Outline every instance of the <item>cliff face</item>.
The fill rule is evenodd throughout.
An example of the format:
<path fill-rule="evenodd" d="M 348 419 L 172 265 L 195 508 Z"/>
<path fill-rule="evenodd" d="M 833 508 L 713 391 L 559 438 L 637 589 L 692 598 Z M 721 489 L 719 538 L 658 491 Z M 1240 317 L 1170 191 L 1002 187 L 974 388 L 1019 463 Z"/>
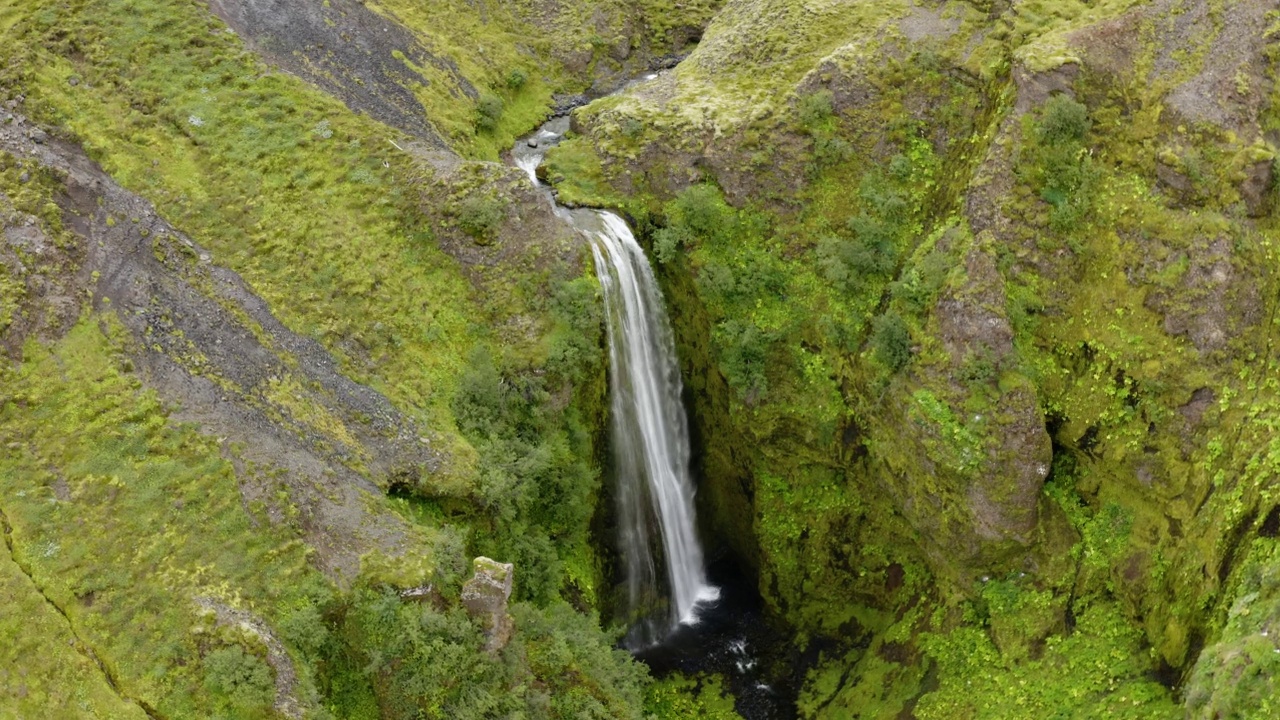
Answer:
<path fill-rule="evenodd" d="M 1271 607 L 1264 571 L 1271 549 L 1270 423 L 1277 141 L 1276 6 L 1265 2 L 796 3 L 746 0 L 725 5 L 690 58 L 666 76 L 576 111 L 577 137 L 549 163 L 600 168 L 589 184 L 561 171 L 563 191 L 620 205 L 647 227 L 672 297 L 707 449 L 705 502 L 727 543 L 756 564 L 765 598 L 798 630 L 835 639 L 801 699 L 804 714 L 844 717 L 914 712 L 918 717 L 1001 716 L 1010 707 L 1070 707 L 1089 716 L 1121 712 L 1111 695 L 1069 694 L 1089 681 L 1071 672 L 1039 679 L 1034 690 L 1003 687 L 1106 648 L 1135 659 L 1107 680 L 1125 696 L 1150 699 L 1134 717 L 1174 711 L 1157 676 L 1195 713 L 1260 713 L 1274 664 L 1263 634 L 1244 661 L 1238 619 Z"/>
<path fill-rule="evenodd" d="M 645 68 L 676 67 L 573 112 L 574 138 L 552 151 L 545 169 L 563 201 L 620 207 L 648 243 L 667 293 L 698 430 L 706 540 L 749 564 L 772 616 L 807 651 L 798 710 L 803 717 L 1265 717 L 1275 714 L 1277 645 L 1276 366 L 1280 7 L 1263 0 L 952 0 L 432 2 L 111 0 L 0 7 L 0 513 L 8 554 L 0 559 L 0 602 L 31 622 L 0 617 L 0 713 L 158 717 L 727 717 L 718 680 L 650 682 L 586 613 L 606 608 L 610 589 L 600 474 L 606 391 L 598 287 L 582 245 L 517 171 L 491 161 L 548 114 L 598 97 Z M 469 557 L 515 565 L 499 643 L 462 608 Z"/>

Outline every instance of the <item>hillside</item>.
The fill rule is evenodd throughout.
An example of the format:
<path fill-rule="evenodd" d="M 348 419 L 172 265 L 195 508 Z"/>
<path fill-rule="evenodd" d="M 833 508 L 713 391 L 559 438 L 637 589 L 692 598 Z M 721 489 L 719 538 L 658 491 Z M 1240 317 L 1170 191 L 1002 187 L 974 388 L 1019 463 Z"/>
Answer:
<path fill-rule="evenodd" d="M 517 0 L 276 0 L 0 0 L 0 522 L 0 717 L 470 718 L 1268 718 L 1280 711 L 1280 510 L 1276 312 L 1280 296 L 1280 5 L 1272 0 Z M 779 696 L 768 710 L 733 700 L 743 680 L 715 671 L 659 674 L 621 650 L 605 313 L 589 246 L 510 160 L 507 149 L 551 116 L 569 112 L 571 131 L 539 170 L 562 204 L 615 208 L 645 245 L 667 301 L 690 410 L 702 545 L 756 591 L 773 641 L 758 658 Z M 476 582 L 515 589 L 487 615 L 475 611 Z"/>

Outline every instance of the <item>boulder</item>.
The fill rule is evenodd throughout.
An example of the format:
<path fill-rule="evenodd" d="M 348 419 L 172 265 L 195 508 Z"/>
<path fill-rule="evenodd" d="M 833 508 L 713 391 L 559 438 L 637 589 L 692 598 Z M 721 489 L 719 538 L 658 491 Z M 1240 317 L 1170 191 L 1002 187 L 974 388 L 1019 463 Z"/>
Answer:
<path fill-rule="evenodd" d="M 507 612 L 508 603 L 513 587 L 514 566 L 509 563 L 503 563 L 481 556 L 473 560 L 473 576 L 463 586 L 461 594 L 462 603 L 471 617 L 481 623 L 488 639 L 487 650 L 492 653 L 498 652 L 509 642 L 514 628 L 513 620 Z"/>

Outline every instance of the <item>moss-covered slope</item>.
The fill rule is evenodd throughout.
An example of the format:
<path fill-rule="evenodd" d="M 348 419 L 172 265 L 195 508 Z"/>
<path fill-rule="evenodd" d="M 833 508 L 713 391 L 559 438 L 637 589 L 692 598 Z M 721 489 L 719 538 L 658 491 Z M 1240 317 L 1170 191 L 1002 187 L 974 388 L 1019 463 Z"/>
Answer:
<path fill-rule="evenodd" d="M 1239 603 L 1266 602 L 1265 581 L 1243 561 L 1272 543 L 1263 527 L 1274 491 L 1268 470 L 1276 226 L 1276 7 L 1266 2 L 805 3 L 745 0 L 726 4 L 691 57 L 667 75 L 576 112 L 577 139 L 552 154 L 550 175 L 570 192 L 624 207 L 646 228 L 665 275 L 707 445 L 705 502 L 719 537 L 757 565 L 763 595 L 798 633 L 836 641 L 810 676 L 800 710 L 812 716 L 1038 717 L 1052 711 L 1080 717 L 1169 716 L 1175 703 L 1262 718 L 1274 675 L 1265 652 L 1240 659 Z M 1224 671 L 1248 687 L 1225 696 Z M 594 165 L 594 180 L 572 172 Z"/>
<path fill-rule="evenodd" d="M 639 717 L 648 680 L 641 666 L 614 649 L 596 619 L 603 568 L 590 534 L 600 481 L 595 460 L 604 404 L 597 288 L 581 248 L 517 171 L 459 156 L 489 157 L 549 111 L 551 91 L 579 91 L 622 70 L 621 59 L 576 66 L 552 59 L 550 35 L 526 48 L 535 16 L 568 28 L 586 16 L 609 38 L 627 38 L 636 67 L 694 36 L 708 5 L 627 27 L 642 10 L 585 3 L 536 13 L 530 7 L 220 3 L 142 2 L 0 3 L 0 220 L 0 435 L 6 550 L 4 602 L 31 620 L 2 623 L 4 648 L 56 647 L 48 653 L 4 654 L 2 715 L 150 717 Z M 516 563 L 515 636 L 496 652 L 458 603 L 468 556 L 483 553 Z M 351 55 L 291 51 L 271 43 L 271 34 L 331 12 L 319 22 L 373 60 L 352 65 Z M 212 12 L 238 9 L 276 12 L 246 44 Z M 385 64 L 423 62 L 427 47 L 457 83 L 419 83 Z M 468 85 L 490 89 L 501 105 L 458 90 Z M 406 46 L 368 45 L 375 30 Z M 664 697 L 698 702 L 675 684 Z M 475 40 L 488 46 L 492 61 L 472 52 Z"/>

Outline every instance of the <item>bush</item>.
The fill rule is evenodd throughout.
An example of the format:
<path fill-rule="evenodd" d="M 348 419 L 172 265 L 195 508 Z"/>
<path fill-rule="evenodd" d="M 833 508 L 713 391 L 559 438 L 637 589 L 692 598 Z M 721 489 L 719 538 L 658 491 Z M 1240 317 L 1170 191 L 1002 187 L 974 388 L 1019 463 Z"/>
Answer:
<path fill-rule="evenodd" d="M 730 320 L 723 323 L 717 328 L 718 344 L 722 349 L 719 366 L 727 381 L 737 392 L 739 398 L 749 405 L 756 404 L 769 389 L 765 373 L 767 361 L 767 350 L 770 338 L 752 323 Z"/>
<path fill-rule="evenodd" d="M 695 280 L 700 295 L 709 302 L 721 307 L 732 299 L 736 291 L 736 281 L 733 271 L 726 265 L 713 261 L 707 263 L 701 267 Z"/>
<path fill-rule="evenodd" d="M 891 238 L 885 238 L 877 227 L 875 232 L 867 232 L 849 239 L 831 235 L 820 240 L 817 249 L 818 263 L 825 279 L 844 292 L 856 292 L 864 279 L 893 273 L 897 260 L 897 250 Z"/>
<path fill-rule="evenodd" d="M 283 616 L 278 624 L 278 628 L 281 634 L 289 643 L 309 657 L 315 657 L 320 650 L 329 639 L 329 631 L 320 610 L 313 603 L 307 603 L 289 611 Z"/>
<path fill-rule="evenodd" d="M 674 259 L 690 238 L 690 234 L 687 228 L 681 225 L 677 225 L 660 229 L 655 232 L 653 244 L 655 257 L 660 264 L 667 264 Z"/>
<path fill-rule="evenodd" d="M 206 687 L 241 714 L 264 711 L 274 700 L 275 693 L 273 673 L 267 664 L 252 653 L 246 653 L 239 644 L 215 649 L 203 658 Z"/>
<path fill-rule="evenodd" d="M 1097 171 L 1088 155 L 1083 141 L 1090 127 L 1086 106 L 1064 95 L 1059 95 L 1052 98 L 1043 106 L 1035 123 L 1035 145 L 1030 149 L 1029 156 L 1032 166 L 1032 182 L 1042 199 L 1053 207 L 1049 220 L 1050 227 L 1059 232 L 1067 232 L 1073 229 L 1088 215 L 1093 203 L 1092 193 L 1096 182 Z"/>
<path fill-rule="evenodd" d="M 710 238 L 726 230 L 726 226 L 732 224 L 733 212 L 725 203 L 718 189 L 710 185 L 695 185 L 683 190 L 673 203 L 670 212 L 676 224 L 683 225 L 695 234 L 704 238 Z"/>
<path fill-rule="evenodd" d="M 478 130 L 482 132 L 491 132 L 495 130 L 504 110 L 504 104 L 501 98 L 487 93 L 478 100 L 475 123 Z"/>
<path fill-rule="evenodd" d="M 486 242 L 492 239 L 505 216 L 503 204 L 500 200 L 486 196 L 472 196 L 463 201 L 459 207 L 457 215 L 459 226 L 465 233 L 477 241 Z"/>
<path fill-rule="evenodd" d="M 942 287 L 951 268 L 951 261 L 946 254 L 935 251 L 925 256 L 916 266 L 911 267 L 904 272 L 899 280 L 891 284 L 890 288 L 893 299 L 900 302 L 907 311 L 915 313 L 923 313 Z"/>
<path fill-rule="evenodd" d="M 801 98 L 798 104 L 798 112 L 800 121 L 803 126 L 811 131 L 817 128 L 834 116 L 833 94 L 827 90 L 822 90 Z"/>
<path fill-rule="evenodd" d="M 601 341 L 603 322 L 602 306 L 598 294 L 596 280 L 586 277 L 580 277 L 563 283 L 557 288 L 551 304 L 555 327 L 551 337 L 547 364 L 548 370 L 563 377 L 578 380 L 582 378 L 584 370 L 597 367 L 602 360 Z"/>
<path fill-rule="evenodd" d="M 1038 133 L 1041 142 L 1050 145 L 1082 141 L 1090 128 L 1091 124 L 1088 115 L 1087 107 L 1067 95 L 1056 95 L 1045 104 L 1041 112 Z"/>
<path fill-rule="evenodd" d="M 504 411 L 504 399 L 503 380 L 495 366 L 488 348 L 478 344 L 469 354 L 467 366 L 460 378 L 452 406 L 459 428 L 468 433 L 488 435 Z"/>
<path fill-rule="evenodd" d="M 912 355 L 909 330 L 903 318 L 897 312 L 891 311 L 873 320 L 871 343 L 875 358 L 892 372 L 896 372 L 907 365 Z"/>
<path fill-rule="evenodd" d="M 844 162 L 852 158 L 853 154 L 852 145 L 843 139 L 833 135 L 820 134 L 815 137 L 813 155 L 814 171 Z"/>
<path fill-rule="evenodd" d="M 518 91 L 527 83 L 528 77 L 522 70 L 517 68 L 510 71 L 507 75 L 505 81 L 508 88 L 513 91 Z"/>
<path fill-rule="evenodd" d="M 636 118 L 628 116 L 623 118 L 620 122 L 620 129 L 623 135 L 630 139 L 636 139 L 642 134 L 645 128 L 645 124 L 640 120 Z"/>

